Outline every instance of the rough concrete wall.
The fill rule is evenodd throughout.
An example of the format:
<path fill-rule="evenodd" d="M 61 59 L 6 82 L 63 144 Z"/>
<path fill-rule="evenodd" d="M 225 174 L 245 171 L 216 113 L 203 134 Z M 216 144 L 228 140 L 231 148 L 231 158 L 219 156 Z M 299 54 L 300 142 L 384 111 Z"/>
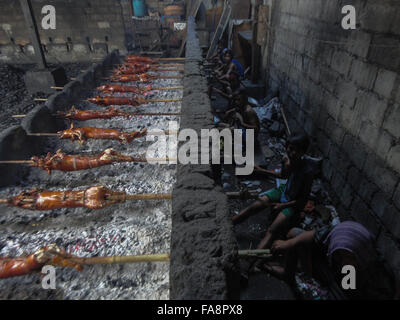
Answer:
<path fill-rule="evenodd" d="M 172 235 L 171 240 L 170 295 L 171 299 L 217 299 L 238 298 L 238 292 L 236 287 L 239 283 L 235 269 L 237 248 L 233 232 L 233 227 L 229 217 L 227 198 L 221 187 L 216 184 L 211 164 L 205 165 L 177 165 L 177 182 L 174 188 L 172 203 Z M 182 105 L 180 130 L 187 128 L 194 129 L 200 137 L 200 130 L 212 127 L 213 120 L 210 103 L 207 93 L 207 80 L 201 73 L 201 53 L 193 19 L 189 17 L 187 39 L 184 84 L 184 95 Z"/>
<path fill-rule="evenodd" d="M 105 75 L 112 65 L 120 62 L 119 57 L 119 52 L 116 50 L 104 58 L 101 62 L 95 64 L 82 74 L 75 80 L 67 84 L 62 91 L 56 93 L 50 96 L 45 105 L 36 107 L 26 115 L 20 126 L 14 126 L 0 132 L 0 160 L 25 160 L 35 155 L 42 154 L 47 141 L 47 137 L 36 137 L 28 136 L 27 133 L 51 132 L 55 132 L 66 129 L 64 120 L 53 117 L 56 112 L 70 109 L 73 104 L 78 101 L 81 94 L 86 90 L 94 87 L 101 77 Z M 21 180 L 29 171 L 29 167 L 17 166 L 0 166 L 0 188 L 9 185 L 18 184 Z"/>
<path fill-rule="evenodd" d="M 323 175 L 331 185 L 341 213 L 349 213 L 376 235 L 378 247 L 396 273 L 400 275 L 400 187 L 399 183 L 400 161 L 400 71 L 400 1 L 374 0 L 333 1 L 319 0 L 273 0 L 272 27 L 272 37 L 268 53 L 269 64 L 266 74 L 270 94 L 276 93 L 279 88 L 284 103 L 292 118 L 291 125 L 301 127 L 314 136 L 320 150 L 324 156 Z M 357 30 L 345 30 L 341 29 L 342 7 L 348 4 L 354 5 L 357 13 Z"/>
<path fill-rule="evenodd" d="M 119 49 L 122 54 L 126 51 L 127 36 L 125 23 L 126 11 L 130 6 L 121 6 L 121 0 L 99 0 L 95 1 L 77 0 L 64 1 L 60 0 L 32 0 L 36 20 L 47 60 L 51 62 L 66 62 L 89 61 L 95 57 L 102 57 L 113 50 Z M 26 63 L 34 61 L 34 50 L 31 44 L 19 0 L 0 0 L 0 62 Z M 44 5 L 53 5 L 56 10 L 56 29 L 43 30 L 41 23 L 44 16 L 41 12 Z"/>

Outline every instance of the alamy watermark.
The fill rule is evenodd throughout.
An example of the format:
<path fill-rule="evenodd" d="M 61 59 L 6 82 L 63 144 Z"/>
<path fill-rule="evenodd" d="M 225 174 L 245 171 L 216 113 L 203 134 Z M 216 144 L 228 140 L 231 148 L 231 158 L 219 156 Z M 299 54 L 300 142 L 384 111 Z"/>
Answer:
<path fill-rule="evenodd" d="M 163 130 L 151 130 L 157 135 L 146 135 L 146 141 L 156 141 L 147 149 L 146 156 L 149 163 L 168 163 L 173 164 L 178 162 L 182 164 L 211 164 L 221 164 L 221 156 L 225 164 L 236 164 L 236 175 L 249 175 L 253 172 L 254 166 L 254 129 L 235 129 L 231 130 L 227 128 L 220 131 L 217 129 L 200 129 L 200 135 L 193 129 L 183 129 L 178 131 L 178 123 L 170 120 L 168 128 L 170 135 L 166 135 Z M 165 161 L 154 161 L 155 158 L 169 158 Z M 223 157 L 221 154 L 221 148 L 223 148 Z M 179 142 L 184 142 L 182 143 L 178 149 Z M 211 151 L 210 148 L 210 139 L 211 141 Z"/>

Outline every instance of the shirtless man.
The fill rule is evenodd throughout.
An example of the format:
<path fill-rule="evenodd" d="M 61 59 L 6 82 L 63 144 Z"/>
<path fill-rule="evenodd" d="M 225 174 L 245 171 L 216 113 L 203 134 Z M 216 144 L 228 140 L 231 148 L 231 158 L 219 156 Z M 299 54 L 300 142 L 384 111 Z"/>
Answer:
<path fill-rule="evenodd" d="M 225 112 L 225 119 L 229 119 L 231 117 L 235 117 L 238 125 L 244 130 L 247 129 L 255 129 L 255 137 L 257 138 L 258 134 L 260 130 L 260 122 L 256 112 L 254 110 L 248 103 L 248 99 L 244 89 L 238 89 L 234 94 L 232 98 L 232 105 L 235 107 Z"/>

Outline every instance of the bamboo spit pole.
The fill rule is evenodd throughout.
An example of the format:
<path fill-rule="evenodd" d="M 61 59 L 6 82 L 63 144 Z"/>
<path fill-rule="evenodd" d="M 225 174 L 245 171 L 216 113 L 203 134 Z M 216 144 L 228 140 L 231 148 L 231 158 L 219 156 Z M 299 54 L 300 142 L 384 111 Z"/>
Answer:
<path fill-rule="evenodd" d="M 287 132 L 289 136 L 291 135 L 291 131 L 289 126 L 288 123 L 284 110 L 282 104 L 280 108 L 281 112 L 286 128 Z"/>
<path fill-rule="evenodd" d="M 165 134 L 165 135 L 169 135 L 178 134 L 179 132 L 180 131 L 175 131 L 163 130 L 165 131 L 159 130 L 161 131 L 151 131 L 146 133 L 146 135 L 156 135 L 154 136 Z M 58 137 L 59 135 L 59 133 L 27 133 L 27 136 L 41 136 Z"/>
<path fill-rule="evenodd" d="M 136 113 L 132 112 L 134 113 L 128 113 L 128 115 L 135 116 L 179 116 L 182 114 L 180 113 Z M 27 116 L 25 114 L 21 114 L 19 115 L 12 115 L 12 118 L 23 118 Z M 57 117 L 58 116 L 57 114 L 53 114 L 53 116 Z"/>
<path fill-rule="evenodd" d="M 102 257 L 80 258 L 68 258 L 68 261 L 79 264 L 83 265 L 106 264 L 115 264 L 128 263 L 151 262 L 165 262 L 170 261 L 170 255 L 167 253 L 163 254 L 156 254 L 129 256 L 116 256 Z"/>
<path fill-rule="evenodd" d="M 170 161 L 177 161 L 177 159 L 175 158 L 134 158 L 134 161 L 125 161 L 128 162 L 151 162 Z M 34 164 L 35 162 L 31 160 L 2 160 L 1 159 L 0 164 Z"/>
<path fill-rule="evenodd" d="M 272 254 L 270 250 L 268 249 L 257 249 L 255 250 L 239 250 L 238 252 L 238 256 L 241 257 L 252 257 L 267 258 L 272 256 Z"/>
<path fill-rule="evenodd" d="M 179 102 L 183 100 L 180 98 L 177 99 L 145 99 L 144 101 L 148 103 L 168 102 Z M 35 98 L 34 101 L 46 101 L 49 99 L 45 98 Z M 82 101 L 90 102 L 87 98 L 86 100 L 84 100 Z"/>
<path fill-rule="evenodd" d="M 153 88 L 150 90 L 149 91 L 169 90 L 173 90 L 184 89 L 184 87 L 182 86 L 178 86 L 174 87 L 167 87 Z M 64 87 L 58 87 L 52 86 L 49 88 L 59 90 L 63 90 Z"/>

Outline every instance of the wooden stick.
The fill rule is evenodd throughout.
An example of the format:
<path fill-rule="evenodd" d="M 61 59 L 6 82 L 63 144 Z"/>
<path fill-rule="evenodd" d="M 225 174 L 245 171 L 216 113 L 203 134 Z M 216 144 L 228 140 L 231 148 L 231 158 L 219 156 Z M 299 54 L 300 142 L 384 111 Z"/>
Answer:
<path fill-rule="evenodd" d="M 0 199 L 0 203 L 6 203 L 7 204 L 8 203 L 8 199 Z"/>
<path fill-rule="evenodd" d="M 59 134 L 57 133 L 27 133 L 28 136 L 59 136 Z"/>
<path fill-rule="evenodd" d="M 282 105 L 282 103 L 280 108 L 281 112 L 286 128 L 287 132 L 290 137 L 291 133 L 288 123 L 284 110 Z"/>
<path fill-rule="evenodd" d="M 134 113 L 128 113 L 128 115 L 137 116 L 179 116 L 182 114 L 180 113 L 136 113 L 132 112 Z M 22 114 L 20 115 L 12 115 L 12 118 L 23 118 L 27 116 Z M 53 114 L 53 116 L 58 116 L 57 114 Z"/>
<path fill-rule="evenodd" d="M 157 58 L 153 60 L 162 61 L 185 61 L 186 58 L 177 57 L 175 58 Z"/>
<path fill-rule="evenodd" d="M 71 262 L 84 265 L 105 264 L 115 264 L 128 263 L 151 262 L 165 262 L 170 261 L 170 256 L 167 252 L 166 254 L 157 254 L 129 256 L 118 256 L 102 257 L 80 258 L 73 258 L 67 259 Z"/>
<path fill-rule="evenodd" d="M 34 101 L 46 101 L 49 99 L 45 98 L 35 98 Z"/>
<path fill-rule="evenodd" d="M 247 191 L 249 192 L 226 192 L 227 197 L 233 199 L 238 199 L 244 197 L 242 198 L 251 199 L 256 199 L 259 197 L 259 193 L 253 192 Z"/>
<path fill-rule="evenodd" d="M 177 131 L 173 131 L 165 130 L 163 131 L 153 131 L 147 132 L 147 135 L 163 135 L 161 134 L 169 135 L 176 134 L 179 132 Z M 57 137 L 60 135 L 57 133 L 29 133 L 26 135 L 31 136 L 46 136 L 53 137 Z"/>
<path fill-rule="evenodd" d="M 127 194 L 123 196 L 124 201 L 125 200 L 167 200 L 172 199 L 172 194 Z M 119 200 L 121 199 L 121 195 L 112 195 L 107 197 L 108 200 Z"/>
<path fill-rule="evenodd" d="M 64 87 L 51 86 L 50 88 L 53 89 L 59 90 L 63 90 Z"/>
<path fill-rule="evenodd" d="M 182 86 L 176 86 L 174 87 L 163 87 L 157 88 L 153 88 L 149 91 L 154 91 L 169 90 L 173 90 L 184 89 L 184 87 Z"/>
<path fill-rule="evenodd" d="M 125 161 L 128 162 L 148 162 L 173 161 L 177 161 L 177 159 L 175 158 L 147 158 L 134 158 L 134 156 L 132 161 Z M 31 160 L 2 160 L 1 162 L 0 160 L 0 164 L 32 164 L 35 162 Z"/>
<path fill-rule="evenodd" d="M 238 252 L 238 256 L 241 257 L 259 257 L 261 258 L 268 257 L 272 256 L 271 251 L 268 249 L 257 249 L 255 250 L 239 250 Z"/>
<path fill-rule="evenodd" d="M 145 99 L 144 101 L 147 103 L 151 103 L 168 102 L 178 102 L 183 100 L 179 98 L 177 99 Z"/>
<path fill-rule="evenodd" d="M 33 161 L 29 160 L 2 160 L 4 161 L 0 161 L 0 164 L 30 164 L 34 163 Z"/>

